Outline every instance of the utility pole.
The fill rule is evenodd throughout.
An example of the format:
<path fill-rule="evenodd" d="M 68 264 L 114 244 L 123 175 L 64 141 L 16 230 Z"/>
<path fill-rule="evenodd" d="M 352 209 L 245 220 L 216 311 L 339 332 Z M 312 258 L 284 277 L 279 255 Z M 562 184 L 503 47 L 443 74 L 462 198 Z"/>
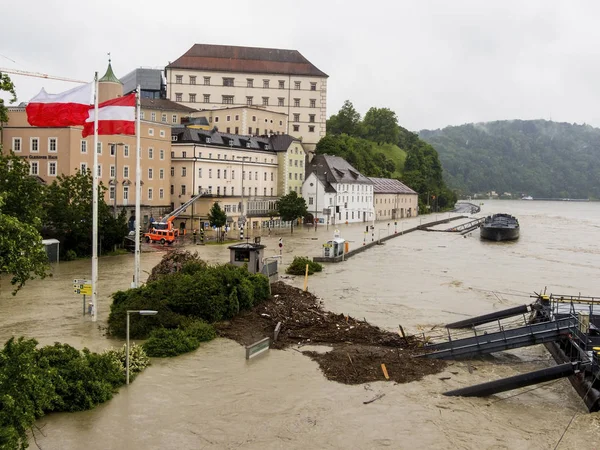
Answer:
<path fill-rule="evenodd" d="M 242 189 L 240 209 L 240 216 L 238 220 L 239 232 L 239 238 L 243 240 L 244 228 L 246 220 L 244 213 L 245 213 L 244 202 L 244 180 L 245 176 L 244 165 L 245 159 L 251 157 L 245 156 L 237 156 L 237 158 L 242 160 L 241 189 Z"/>

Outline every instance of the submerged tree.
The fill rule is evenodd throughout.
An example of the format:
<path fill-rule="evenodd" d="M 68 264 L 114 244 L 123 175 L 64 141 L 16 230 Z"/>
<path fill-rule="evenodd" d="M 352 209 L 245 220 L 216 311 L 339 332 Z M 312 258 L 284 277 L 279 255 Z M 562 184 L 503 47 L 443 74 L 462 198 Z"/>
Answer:
<path fill-rule="evenodd" d="M 304 198 L 298 196 L 297 192 L 293 191 L 288 194 L 280 198 L 278 202 L 278 212 L 282 220 L 291 222 L 291 233 L 293 233 L 293 222 L 297 219 L 303 217 L 307 214 L 307 206 Z"/>

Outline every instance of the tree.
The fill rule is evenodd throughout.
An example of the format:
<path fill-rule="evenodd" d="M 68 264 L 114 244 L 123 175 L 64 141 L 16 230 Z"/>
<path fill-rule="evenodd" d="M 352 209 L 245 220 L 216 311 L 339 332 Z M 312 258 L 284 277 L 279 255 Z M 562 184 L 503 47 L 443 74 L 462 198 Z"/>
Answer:
<path fill-rule="evenodd" d="M 12 275 L 11 284 L 16 286 L 13 295 L 22 288 L 26 281 L 37 276 L 43 278 L 48 275 L 49 266 L 48 259 L 43 246 L 41 235 L 33 225 L 20 221 L 16 218 L 3 213 L 2 208 L 4 194 L 0 193 L 0 236 L 0 273 L 7 273 Z"/>
<path fill-rule="evenodd" d="M 278 212 L 282 220 L 291 222 L 291 232 L 293 235 L 293 222 L 300 217 L 304 217 L 307 213 L 307 206 L 304 198 L 298 196 L 297 192 L 293 191 L 288 194 L 280 198 L 278 204 Z"/>
<path fill-rule="evenodd" d="M 376 108 L 372 107 L 367 112 L 363 120 L 364 136 L 365 138 L 381 144 L 382 143 L 397 143 L 400 136 L 400 130 L 398 125 L 396 113 L 388 108 Z"/>
<path fill-rule="evenodd" d="M 208 214 L 208 218 L 211 226 L 217 227 L 218 241 L 221 242 L 223 241 L 222 233 L 221 235 L 222 228 L 226 223 L 227 217 L 225 212 L 221 208 L 218 202 L 215 202 L 211 208 Z"/>
<path fill-rule="evenodd" d="M 360 114 L 355 109 L 352 103 L 347 99 L 338 113 L 330 117 L 326 124 L 327 132 L 329 134 L 346 134 L 352 136 L 360 136 Z"/>
<path fill-rule="evenodd" d="M 9 76 L 5 74 L 0 73 L 0 91 L 8 92 L 10 94 L 10 98 L 9 103 L 13 104 L 17 100 L 15 88 L 13 83 Z M 3 123 L 8 123 L 8 114 L 7 109 L 4 103 L 3 99 L 0 98 L 0 129 Z"/>

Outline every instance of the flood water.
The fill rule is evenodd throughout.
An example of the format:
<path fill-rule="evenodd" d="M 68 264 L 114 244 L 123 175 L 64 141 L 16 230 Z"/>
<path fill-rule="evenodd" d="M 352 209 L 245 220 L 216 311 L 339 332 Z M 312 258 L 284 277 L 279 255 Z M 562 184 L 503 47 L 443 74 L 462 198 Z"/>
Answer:
<path fill-rule="evenodd" d="M 37 423 L 44 431 L 35 433 L 41 449 L 227 449 L 390 448 L 483 449 L 554 448 L 574 415 L 574 419 L 558 448 L 594 449 L 600 447 L 600 414 L 589 414 L 566 379 L 536 389 L 526 388 L 486 398 L 443 397 L 444 391 L 550 366 L 554 363 L 542 346 L 505 352 L 481 361 L 451 363 L 446 371 L 409 384 L 375 383 L 350 387 L 326 380 L 315 363 L 295 350 L 275 351 L 246 363 L 243 348 L 230 340 L 216 339 L 195 352 L 172 359 L 157 359 L 129 386 L 91 412 L 50 414 Z M 327 309 L 365 319 L 384 328 L 395 330 L 400 323 L 409 333 L 436 332 L 436 326 L 462 318 L 530 302 L 529 295 L 544 289 L 556 294 L 600 295 L 597 277 L 600 264 L 600 203 L 485 200 L 480 215 L 503 211 L 518 216 L 522 231 L 518 242 L 482 242 L 477 231 L 465 237 L 456 234 L 416 231 L 386 242 L 343 263 L 326 266 L 323 272 L 310 277 L 309 290 L 322 298 Z M 82 312 L 81 298 L 72 293 L 72 278 L 89 278 L 90 261 L 63 262 L 53 268 L 53 278 L 32 281 L 14 298 L 6 278 L 2 279 L 0 298 L 0 339 L 5 340 L 12 335 L 34 337 L 44 345 L 59 341 L 98 351 L 123 342 L 108 340 L 103 333 L 111 292 L 129 287 L 133 270 L 133 255 L 99 259 L 99 320 L 95 325 Z M 278 230 L 262 238 L 269 255 L 279 254 L 278 238 L 284 236 L 283 263 L 289 263 L 293 255 L 316 256 L 335 227 L 326 230 Z M 225 246 L 189 246 L 211 262 L 227 262 L 229 257 Z M 362 245 L 365 225 L 339 226 L 342 236 L 351 240 L 351 248 Z M 161 258 L 161 251 L 142 254 L 143 278 Z M 398 233 L 435 217 L 406 219 L 395 227 Z M 375 238 L 394 232 L 394 224 L 376 223 Z M 304 280 L 285 277 L 285 281 L 301 287 Z M 362 403 L 384 393 L 382 398 L 368 405 Z"/>

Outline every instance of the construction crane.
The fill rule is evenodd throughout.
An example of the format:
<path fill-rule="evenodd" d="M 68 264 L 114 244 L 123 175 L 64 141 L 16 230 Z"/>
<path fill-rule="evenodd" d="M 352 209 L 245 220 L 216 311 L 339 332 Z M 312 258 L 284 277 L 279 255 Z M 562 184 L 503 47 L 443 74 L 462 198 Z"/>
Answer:
<path fill-rule="evenodd" d="M 11 74 L 31 77 L 42 78 L 67 82 L 83 84 L 89 83 L 89 81 L 84 81 L 63 77 L 54 76 L 37 72 L 30 72 L 21 70 L 4 68 L 0 68 L 0 73 L 6 73 Z"/>

